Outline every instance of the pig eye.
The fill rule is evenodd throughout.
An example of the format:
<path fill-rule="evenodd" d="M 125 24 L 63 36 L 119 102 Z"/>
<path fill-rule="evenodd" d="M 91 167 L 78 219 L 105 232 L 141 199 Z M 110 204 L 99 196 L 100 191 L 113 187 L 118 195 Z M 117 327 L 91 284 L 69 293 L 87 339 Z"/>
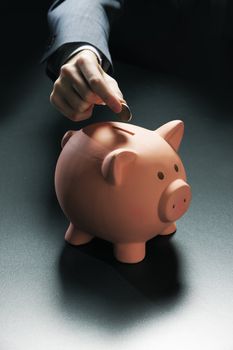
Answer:
<path fill-rule="evenodd" d="M 161 180 L 165 179 L 163 178 L 165 177 L 163 172 L 159 171 L 157 174 L 158 178 Z"/>
<path fill-rule="evenodd" d="M 178 165 L 176 163 L 174 166 L 175 171 L 178 172 L 179 170 Z"/>

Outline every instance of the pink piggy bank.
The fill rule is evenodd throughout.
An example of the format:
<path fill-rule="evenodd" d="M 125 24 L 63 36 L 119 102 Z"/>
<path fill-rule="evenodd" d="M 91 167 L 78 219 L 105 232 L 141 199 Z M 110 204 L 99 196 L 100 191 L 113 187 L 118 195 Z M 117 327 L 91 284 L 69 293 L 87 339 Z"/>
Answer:
<path fill-rule="evenodd" d="M 95 237 L 101 238 L 113 243 L 114 247 L 114 254 L 117 260 L 127 263 L 136 263 L 144 259 L 147 241 L 158 235 L 167 235 L 176 232 L 176 222 L 188 209 L 191 199 L 191 190 L 186 181 L 186 173 L 181 160 L 177 153 L 183 136 L 184 126 L 182 121 L 174 120 L 153 131 L 135 125 L 119 122 L 101 122 L 90 125 L 78 131 L 67 131 L 62 140 L 62 150 L 57 162 L 55 173 L 55 188 L 58 201 L 65 215 L 70 223 L 65 235 L 65 240 L 73 245 L 85 244 Z"/>

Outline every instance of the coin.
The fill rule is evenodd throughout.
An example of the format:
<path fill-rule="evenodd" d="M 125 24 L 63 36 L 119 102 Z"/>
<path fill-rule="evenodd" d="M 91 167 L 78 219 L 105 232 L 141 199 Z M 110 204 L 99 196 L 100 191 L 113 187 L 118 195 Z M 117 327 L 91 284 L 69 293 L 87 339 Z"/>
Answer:
<path fill-rule="evenodd" d="M 126 103 L 122 103 L 122 109 L 120 113 L 117 113 L 118 117 L 123 121 L 130 121 L 132 118 L 132 114 L 129 107 Z"/>

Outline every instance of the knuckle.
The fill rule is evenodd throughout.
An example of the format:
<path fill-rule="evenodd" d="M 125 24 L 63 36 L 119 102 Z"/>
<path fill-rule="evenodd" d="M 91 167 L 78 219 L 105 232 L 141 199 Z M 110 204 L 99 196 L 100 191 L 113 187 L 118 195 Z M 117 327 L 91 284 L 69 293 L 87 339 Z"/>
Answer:
<path fill-rule="evenodd" d="M 71 73 L 71 66 L 69 64 L 65 64 L 61 67 L 60 72 L 62 76 L 69 76 Z"/>
<path fill-rule="evenodd" d="M 70 104 L 72 107 L 74 111 L 74 112 L 78 112 L 80 111 L 80 107 L 81 103 L 79 99 L 72 99 L 70 102 Z"/>
<path fill-rule="evenodd" d="M 83 65 L 88 63 L 93 64 L 93 60 L 92 55 L 94 54 L 90 51 L 88 50 L 85 50 L 81 51 L 81 52 L 77 54 L 76 59 L 76 65 Z"/>
<path fill-rule="evenodd" d="M 79 54 L 76 59 L 76 65 L 83 66 L 81 65 L 85 64 L 86 60 L 86 58 L 83 54 Z"/>
<path fill-rule="evenodd" d="M 80 113 L 76 112 L 73 113 L 69 115 L 69 119 L 73 120 L 74 121 L 79 121 L 80 119 Z"/>
<path fill-rule="evenodd" d="M 90 78 L 89 81 L 90 86 L 94 88 L 98 86 L 101 82 L 101 79 L 99 77 L 95 76 L 94 76 Z"/>
<path fill-rule="evenodd" d="M 59 79 L 57 79 L 54 83 L 54 87 L 53 85 L 54 91 L 55 91 L 60 89 L 61 85 L 61 83 Z"/>
<path fill-rule="evenodd" d="M 86 111 L 84 110 L 87 110 L 89 106 L 87 103 L 79 103 L 77 106 L 76 111 L 82 113 Z"/>

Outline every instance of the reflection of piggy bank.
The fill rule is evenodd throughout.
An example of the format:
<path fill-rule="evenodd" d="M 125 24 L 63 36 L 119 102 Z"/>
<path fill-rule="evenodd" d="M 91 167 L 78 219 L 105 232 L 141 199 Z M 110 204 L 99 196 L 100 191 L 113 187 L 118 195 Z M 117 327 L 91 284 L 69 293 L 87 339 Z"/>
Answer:
<path fill-rule="evenodd" d="M 191 198 L 190 186 L 186 182 L 186 176 L 183 164 L 177 153 L 183 134 L 184 126 L 182 121 L 174 120 L 153 131 L 135 125 L 118 122 L 104 122 L 92 124 L 78 131 L 68 131 L 64 136 L 62 142 L 63 149 L 58 159 L 55 174 L 55 188 L 59 203 L 70 224 L 65 236 L 65 240 L 74 245 L 80 245 L 88 242 L 95 236 L 104 239 L 113 243 L 115 256 L 120 262 L 135 263 L 141 261 L 145 256 L 145 243 L 157 235 L 166 235 L 175 232 L 176 228 L 175 221 L 185 213 L 189 206 Z"/>

